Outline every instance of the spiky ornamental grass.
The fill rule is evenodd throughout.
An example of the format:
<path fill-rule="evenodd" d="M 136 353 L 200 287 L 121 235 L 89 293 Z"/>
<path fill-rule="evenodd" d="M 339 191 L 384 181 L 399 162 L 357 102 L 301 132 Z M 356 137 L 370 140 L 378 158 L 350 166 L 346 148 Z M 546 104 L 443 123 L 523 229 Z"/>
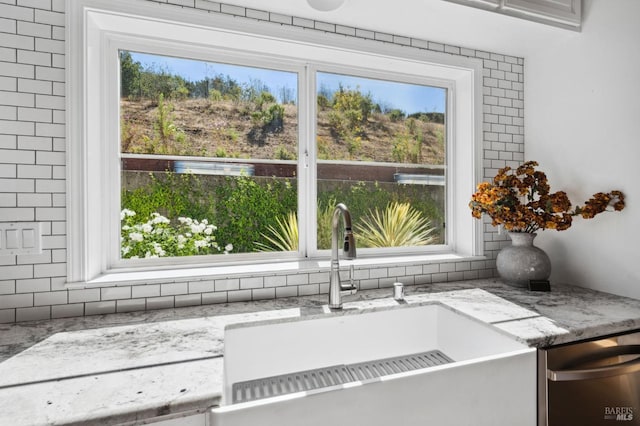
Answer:
<path fill-rule="evenodd" d="M 270 251 L 297 251 L 299 238 L 297 215 L 295 211 L 290 211 L 284 219 L 276 218 L 277 223 L 277 227 L 271 226 L 268 227 L 268 234 L 262 233 L 262 236 L 267 240 L 269 244 L 265 244 L 261 242 L 256 242 L 257 251 L 265 252 Z"/>
<path fill-rule="evenodd" d="M 411 207 L 409 203 L 392 202 L 383 210 L 370 210 L 368 215 L 360 221 L 356 228 L 356 238 L 360 247 L 389 247 L 412 246 L 423 246 L 435 242 L 435 237 L 431 235 L 435 229 L 431 225 L 429 220 L 423 216 L 421 212 Z"/>

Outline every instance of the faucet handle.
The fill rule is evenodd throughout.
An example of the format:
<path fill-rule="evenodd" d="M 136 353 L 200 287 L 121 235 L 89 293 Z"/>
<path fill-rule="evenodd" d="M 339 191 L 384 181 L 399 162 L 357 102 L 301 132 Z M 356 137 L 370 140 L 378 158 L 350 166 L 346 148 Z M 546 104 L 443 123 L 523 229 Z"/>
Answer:
<path fill-rule="evenodd" d="M 359 288 L 355 285 L 354 278 L 354 266 L 352 263 L 349 268 L 349 284 L 341 284 L 340 286 L 342 295 L 352 295 L 357 293 L 358 289 Z"/>

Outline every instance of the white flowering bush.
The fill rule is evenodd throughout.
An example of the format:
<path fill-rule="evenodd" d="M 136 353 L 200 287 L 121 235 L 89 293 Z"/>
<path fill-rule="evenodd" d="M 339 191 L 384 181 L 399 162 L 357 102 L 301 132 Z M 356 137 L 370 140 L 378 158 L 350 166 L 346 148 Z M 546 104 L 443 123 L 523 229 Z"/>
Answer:
<path fill-rule="evenodd" d="M 131 259 L 199 255 L 222 253 L 227 254 L 233 249 L 232 244 L 227 244 L 224 249 L 219 246 L 213 232 L 218 228 L 204 219 L 200 221 L 185 217 L 178 217 L 178 224 L 172 224 L 169 219 L 157 213 L 152 213 L 146 222 L 140 222 L 134 211 L 125 208 L 121 212 L 121 258 Z"/>

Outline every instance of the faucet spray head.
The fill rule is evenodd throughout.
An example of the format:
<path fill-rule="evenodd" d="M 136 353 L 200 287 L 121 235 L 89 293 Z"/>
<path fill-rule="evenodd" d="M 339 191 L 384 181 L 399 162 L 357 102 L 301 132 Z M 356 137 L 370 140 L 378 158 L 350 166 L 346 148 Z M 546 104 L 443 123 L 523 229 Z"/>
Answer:
<path fill-rule="evenodd" d="M 343 252 L 345 258 L 350 259 L 356 259 L 356 246 L 355 239 L 350 226 L 346 226 L 345 229 Z"/>

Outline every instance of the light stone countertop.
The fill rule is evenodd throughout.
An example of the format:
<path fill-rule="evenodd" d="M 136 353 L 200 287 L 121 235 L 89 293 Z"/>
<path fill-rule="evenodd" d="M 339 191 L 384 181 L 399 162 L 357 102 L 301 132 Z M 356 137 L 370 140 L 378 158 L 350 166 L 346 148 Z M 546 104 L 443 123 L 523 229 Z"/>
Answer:
<path fill-rule="evenodd" d="M 219 404 L 222 390 L 223 342 L 225 326 L 265 320 L 274 321 L 320 315 L 341 315 L 327 310 L 327 294 L 295 298 L 227 304 L 0 325 L 0 425 L 109 425 L 138 422 L 166 415 L 196 413 Z M 553 285 L 550 293 L 533 292 L 508 286 L 494 279 L 406 287 L 406 305 L 439 302 L 494 326 L 531 346 L 542 347 L 640 329 L 640 301 L 577 287 Z M 397 307 L 399 303 L 391 298 L 392 288 L 362 291 L 344 300 L 344 313 Z"/>

